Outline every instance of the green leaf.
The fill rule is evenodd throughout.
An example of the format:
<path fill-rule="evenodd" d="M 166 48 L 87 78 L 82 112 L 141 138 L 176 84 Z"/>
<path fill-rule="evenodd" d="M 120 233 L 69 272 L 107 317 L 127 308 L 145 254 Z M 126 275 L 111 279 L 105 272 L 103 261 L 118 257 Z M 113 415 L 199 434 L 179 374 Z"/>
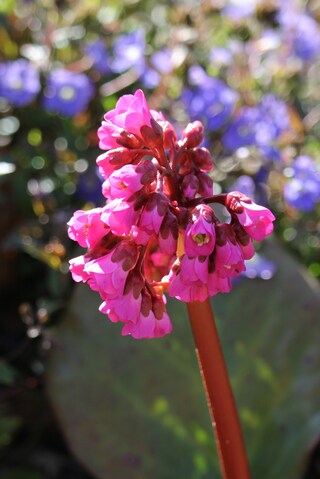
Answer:
<path fill-rule="evenodd" d="M 0 13 L 11 13 L 13 10 L 15 6 L 15 0 L 0 0 Z"/>
<path fill-rule="evenodd" d="M 97 478 L 114 477 L 118 479 L 176 478 L 209 479 L 222 477 L 219 471 L 211 426 L 197 364 L 185 306 L 177 301 L 169 300 L 168 308 L 174 324 L 174 332 L 167 338 L 137 341 L 120 335 L 120 325 L 113 324 L 96 311 L 100 300 L 86 285 L 76 286 L 69 312 L 57 331 L 57 347 L 50 360 L 47 382 L 48 391 L 65 435 L 74 453 Z M 272 280 L 244 280 L 229 294 L 216 297 L 213 303 L 245 434 L 253 476 L 268 479 L 279 477 L 297 479 L 307 451 L 319 431 L 320 417 L 318 412 L 319 376 L 317 365 L 320 361 L 318 315 L 320 303 L 318 286 L 312 282 L 307 273 L 275 243 L 266 248 L 268 257 L 277 263 L 278 271 Z"/>
<path fill-rule="evenodd" d="M 12 385 L 14 381 L 16 376 L 16 372 L 14 368 L 8 364 L 5 360 L 0 359 L 0 384 L 5 385 Z"/>

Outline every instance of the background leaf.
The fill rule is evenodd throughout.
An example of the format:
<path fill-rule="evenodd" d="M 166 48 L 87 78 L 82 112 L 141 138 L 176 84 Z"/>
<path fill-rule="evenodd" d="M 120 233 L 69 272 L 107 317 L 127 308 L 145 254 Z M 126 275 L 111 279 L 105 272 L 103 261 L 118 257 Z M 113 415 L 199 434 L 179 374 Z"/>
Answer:
<path fill-rule="evenodd" d="M 57 347 L 50 360 L 47 381 L 48 391 L 66 437 L 75 454 L 95 476 L 102 479 L 106 477 L 145 479 L 152 477 L 159 479 L 176 478 L 205 478 L 220 477 L 208 413 L 193 349 L 193 343 L 184 305 L 176 301 L 169 301 L 169 311 L 174 323 L 174 333 L 163 340 L 138 341 L 120 336 L 118 327 L 105 320 L 97 310 L 99 299 L 85 285 L 77 286 L 68 315 L 57 331 Z M 299 478 L 306 452 L 320 430 L 320 416 L 317 409 L 320 390 L 318 365 L 320 360 L 318 315 L 320 303 L 319 288 L 306 273 L 278 244 L 270 243 L 266 249 L 266 256 L 277 263 L 277 273 L 270 281 L 244 279 L 231 294 L 215 298 L 213 303 L 244 430 L 254 478 L 273 479 L 278 476 L 293 479 Z"/>

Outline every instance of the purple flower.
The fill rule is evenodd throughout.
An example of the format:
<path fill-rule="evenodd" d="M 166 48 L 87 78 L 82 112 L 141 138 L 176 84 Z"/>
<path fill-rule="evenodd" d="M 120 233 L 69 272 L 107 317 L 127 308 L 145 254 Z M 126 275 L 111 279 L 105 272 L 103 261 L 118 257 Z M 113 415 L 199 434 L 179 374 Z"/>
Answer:
<path fill-rule="evenodd" d="M 304 61 L 311 61 L 320 55 L 320 29 L 318 23 L 309 15 L 292 11 L 290 4 L 286 5 L 286 9 L 282 8 L 278 16 L 278 20 L 283 30 L 284 38 L 287 44 L 291 45 L 292 54 Z"/>
<path fill-rule="evenodd" d="M 25 106 L 33 101 L 40 90 L 41 86 L 38 71 L 34 65 L 25 59 L 16 60 L 0 64 L 0 96 L 6 99 L 15 106 Z"/>
<path fill-rule="evenodd" d="M 237 114 L 226 130 L 222 138 L 223 145 L 230 151 L 234 151 L 239 148 L 245 146 L 255 146 L 260 149 L 266 157 L 272 157 L 277 159 L 279 155 L 276 148 L 276 143 L 282 132 L 288 130 L 290 126 L 289 113 L 286 104 L 272 94 L 268 94 L 263 97 L 259 104 L 253 107 L 243 107 Z"/>
<path fill-rule="evenodd" d="M 109 66 L 110 61 L 109 56 L 106 49 L 105 43 L 100 39 L 89 43 L 85 46 L 85 53 L 91 60 L 93 64 L 93 68 L 102 75 L 110 72 L 110 64 Z"/>
<path fill-rule="evenodd" d="M 47 110 L 59 113 L 68 116 L 73 116 L 85 110 L 94 93 L 94 88 L 90 79 L 84 73 L 74 73 L 64 69 L 58 69 L 50 73 L 44 92 L 43 105 Z"/>
<path fill-rule="evenodd" d="M 115 41 L 113 47 L 113 55 L 114 59 L 111 63 L 111 68 L 113 72 L 118 73 L 124 72 L 130 68 L 134 68 L 139 75 L 143 73 L 145 66 L 145 33 L 141 28 L 131 33 L 120 35 Z"/>
<path fill-rule="evenodd" d="M 240 20 L 253 14 L 254 14 L 257 4 L 257 0 L 246 1 L 232 0 L 228 2 L 226 7 L 222 9 L 221 14 L 224 15 L 234 21 Z"/>
<path fill-rule="evenodd" d="M 196 81 L 198 85 L 194 88 L 188 88 L 183 91 L 181 100 L 185 103 L 187 111 L 191 118 L 201 119 L 209 130 L 214 131 L 219 130 L 229 119 L 233 113 L 238 96 L 236 92 L 230 88 L 220 79 L 209 77 L 199 66 L 196 70 L 192 69 L 189 78 L 192 82 Z"/>
<path fill-rule="evenodd" d="M 152 54 L 151 58 L 151 62 L 152 64 L 160 73 L 167 74 L 171 72 L 173 68 L 172 58 L 172 54 L 171 50 L 167 48 L 168 49 L 159 50 Z"/>
<path fill-rule="evenodd" d="M 317 167 L 313 159 L 307 156 L 298 156 L 291 166 L 292 170 L 292 177 L 285 186 L 284 191 L 284 196 L 287 203 L 291 206 L 302 211 L 312 211 L 320 200 L 320 171 Z"/>
<path fill-rule="evenodd" d="M 266 280 L 270 279 L 274 276 L 276 269 L 276 265 L 272 261 L 268 260 L 263 256 L 257 253 L 256 252 L 252 259 L 245 261 L 246 267 L 246 271 L 242 272 L 242 275 L 252 279 L 256 278 L 260 278 Z"/>
<path fill-rule="evenodd" d="M 239 191 L 245 195 L 251 198 L 254 198 L 256 188 L 254 180 L 250 176 L 246 175 L 242 175 L 233 183 L 230 189 L 230 191 Z"/>

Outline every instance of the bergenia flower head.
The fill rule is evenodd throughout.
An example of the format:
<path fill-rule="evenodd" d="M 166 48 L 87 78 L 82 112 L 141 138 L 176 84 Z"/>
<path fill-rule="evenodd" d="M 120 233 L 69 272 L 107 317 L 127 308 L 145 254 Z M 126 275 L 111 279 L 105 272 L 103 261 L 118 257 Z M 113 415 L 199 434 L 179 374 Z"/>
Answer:
<path fill-rule="evenodd" d="M 120 98 L 115 108 L 106 114 L 98 133 L 101 148 L 106 151 L 97 158 L 99 170 L 105 181 L 102 186 L 102 192 L 107 201 L 103 207 L 87 211 L 77 210 L 68 224 L 70 238 L 87 248 L 87 253 L 70 261 L 70 270 L 75 282 L 87 282 L 92 290 L 99 292 L 102 301 L 100 312 L 108 315 L 111 321 L 123 323 L 122 334 L 137 338 L 152 338 L 171 333 L 172 325 L 166 310 L 165 292 L 183 302 L 202 301 L 220 292 L 225 293 L 231 291 L 231 279 L 241 274 L 245 269 L 245 261 L 254 255 L 253 240 L 260 241 L 272 232 L 274 216 L 267 208 L 258 205 L 245 195 L 237 191 L 226 194 L 213 195 L 210 172 L 214 167 L 209 151 L 200 146 L 204 136 L 204 126 L 197 120 L 187 125 L 179 140 L 172 124 L 159 112 L 150 110 L 143 92 L 139 90 L 132 95 L 126 95 Z M 226 225 L 217 218 L 212 207 L 215 202 L 226 206 L 232 220 Z"/>

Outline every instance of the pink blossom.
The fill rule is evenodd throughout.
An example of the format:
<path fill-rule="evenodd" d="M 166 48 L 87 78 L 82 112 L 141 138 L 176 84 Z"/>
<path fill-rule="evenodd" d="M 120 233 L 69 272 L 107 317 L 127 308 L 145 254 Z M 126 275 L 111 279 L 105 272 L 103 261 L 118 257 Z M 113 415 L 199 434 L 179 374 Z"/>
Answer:
<path fill-rule="evenodd" d="M 126 281 L 130 270 L 134 268 L 138 257 L 138 251 L 137 247 L 134 243 L 127 241 L 121 241 L 109 254 L 92 259 L 85 264 L 84 270 L 94 281 L 102 299 L 107 300 L 118 298 L 123 296 Z"/>
<path fill-rule="evenodd" d="M 92 290 L 98 291 L 98 287 L 96 283 L 94 278 L 85 270 L 85 266 L 90 259 L 85 255 L 83 255 L 78 257 L 74 258 L 69 261 L 70 271 L 75 282 L 87 282 Z"/>
<path fill-rule="evenodd" d="M 213 192 L 213 179 L 206 173 L 201 171 L 197 173 L 197 175 L 199 182 L 199 189 L 198 193 L 202 196 L 205 197 L 212 196 Z"/>
<path fill-rule="evenodd" d="M 215 219 L 213 211 L 209 206 L 201 204 L 193 209 L 191 217 L 191 222 L 187 227 L 184 242 L 185 251 L 188 256 L 207 256 L 212 253 L 215 245 Z"/>
<path fill-rule="evenodd" d="M 148 189 L 152 189 L 152 184 L 156 178 L 157 172 L 157 166 L 151 161 L 147 160 L 135 165 L 126 165 L 115 171 L 114 171 L 104 183 L 102 187 L 103 196 L 113 199 L 117 198 L 128 199 L 135 193 L 142 189 L 146 185 L 148 185 Z"/>
<path fill-rule="evenodd" d="M 141 308 L 141 294 L 136 299 L 132 292 L 127 294 L 113 299 L 109 299 L 101 304 L 99 309 L 101 313 L 107 314 L 112 322 L 120 321 L 125 323 L 129 322 L 136 323 L 139 317 Z"/>
<path fill-rule="evenodd" d="M 167 211 L 169 206 L 169 202 L 167 197 L 161 193 L 154 192 L 150 194 L 147 200 L 138 223 L 138 228 L 150 235 L 154 234 L 158 235 L 159 231 L 165 215 Z"/>
<path fill-rule="evenodd" d="M 106 149 L 115 148 L 120 144 L 116 141 L 120 136 L 122 130 L 126 130 L 131 133 L 139 137 L 141 135 L 140 130 L 142 126 L 147 126 L 151 127 L 151 122 L 152 116 L 150 111 L 144 94 L 141 90 L 137 90 L 134 95 L 123 95 L 118 101 L 114 109 L 105 114 L 102 124 L 98 131 L 98 135 L 100 140 L 99 148 Z"/>
<path fill-rule="evenodd" d="M 82 255 L 72 259 L 69 261 L 70 267 L 70 271 L 72 275 L 73 280 L 76 282 L 85 282 L 89 279 L 90 275 L 88 273 L 84 271 L 84 269 L 86 262 L 85 257 L 86 256 Z"/>
<path fill-rule="evenodd" d="M 229 224 L 218 224 L 216 228 L 217 238 L 215 254 L 215 270 L 220 277 L 224 278 L 237 276 L 240 272 L 245 271 L 244 259 L 241 248 L 235 237 L 232 228 Z"/>
<path fill-rule="evenodd" d="M 178 232 L 178 223 L 175 215 L 168 211 L 165 216 L 162 222 L 160 230 L 158 239 L 160 250 L 170 256 L 175 256 L 177 248 Z"/>
<path fill-rule="evenodd" d="M 193 199 L 198 191 L 199 189 L 199 180 L 197 176 L 193 173 L 190 173 L 185 176 L 184 177 L 182 183 L 182 188 L 184 196 L 188 199 Z"/>
<path fill-rule="evenodd" d="M 83 247 L 91 248 L 98 242 L 107 234 L 109 230 L 105 224 L 101 220 L 102 208 L 97 208 L 86 211 L 80 210 L 76 211 L 72 217 L 67 224 L 69 226 L 68 230 L 68 234 L 71 239 L 78 242 L 79 245 Z"/>
<path fill-rule="evenodd" d="M 103 212 L 101 216 L 101 220 L 108 225 L 113 233 L 120 236 L 125 235 L 129 235 L 130 231 L 132 227 L 136 222 L 139 215 L 139 211 L 135 209 L 135 203 L 123 201 L 122 199 L 116 198 L 110 202 L 103 208 Z"/>
<path fill-rule="evenodd" d="M 208 280 L 208 292 L 209 296 L 214 296 L 218 293 L 229 293 L 232 287 L 231 282 L 229 277 L 221 277 L 218 273 L 214 271 L 215 272 L 209 273 Z"/>
<path fill-rule="evenodd" d="M 172 332 L 172 325 L 169 317 L 167 313 L 164 313 L 161 319 L 157 319 L 151 308 L 149 312 L 146 316 L 142 313 L 140 314 L 138 319 L 135 323 L 133 322 L 127 322 L 122 330 L 122 335 L 124 336 L 131 335 L 134 339 L 150 338 L 161 337 Z"/>
<path fill-rule="evenodd" d="M 108 178 L 113 171 L 117 170 L 123 166 L 130 163 L 137 162 L 144 156 L 144 152 L 139 152 L 122 147 L 110 150 L 102 154 L 98 157 L 96 161 L 98 166 L 99 172 L 103 178 Z"/>
<path fill-rule="evenodd" d="M 204 301 L 208 296 L 208 290 L 207 286 L 208 276 L 208 257 L 197 258 L 199 257 L 191 258 L 186 255 L 184 255 L 181 260 L 180 264 L 178 268 L 173 267 L 170 272 L 167 278 L 169 282 L 169 287 L 168 291 L 170 296 L 175 297 L 180 300 L 188 302 L 197 301 Z"/>
<path fill-rule="evenodd" d="M 230 210 L 234 212 L 237 216 L 238 220 L 245 230 L 251 237 L 253 239 L 257 241 L 261 241 L 268 235 L 272 233 L 273 229 L 273 222 L 275 217 L 270 210 L 253 202 L 247 197 L 240 192 L 232 192 L 228 194 L 227 203 L 226 203 Z"/>

